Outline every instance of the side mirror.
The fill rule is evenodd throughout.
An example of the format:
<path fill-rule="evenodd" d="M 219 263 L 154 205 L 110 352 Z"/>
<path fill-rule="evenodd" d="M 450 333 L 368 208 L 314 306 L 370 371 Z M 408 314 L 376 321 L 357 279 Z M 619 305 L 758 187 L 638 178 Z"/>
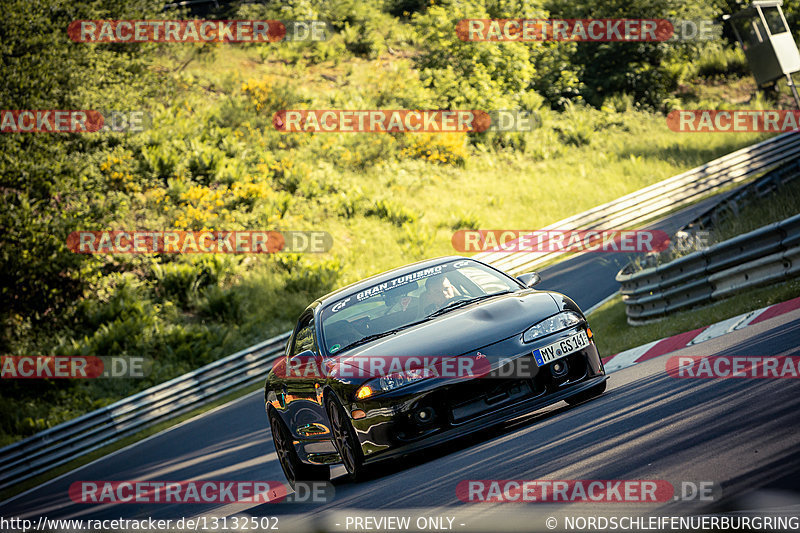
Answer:
<path fill-rule="evenodd" d="M 541 282 L 541 277 L 536 271 L 531 273 L 526 273 L 519 276 L 517 278 L 522 284 L 529 288 L 534 286 Z"/>
<path fill-rule="evenodd" d="M 305 377 L 309 378 L 318 377 L 322 377 L 323 373 L 322 368 L 323 360 L 321 356 L 311 350 L 305 350 L 289 359 L 287 367 L 287 375 L 291 375 L 295 377 Z"/>

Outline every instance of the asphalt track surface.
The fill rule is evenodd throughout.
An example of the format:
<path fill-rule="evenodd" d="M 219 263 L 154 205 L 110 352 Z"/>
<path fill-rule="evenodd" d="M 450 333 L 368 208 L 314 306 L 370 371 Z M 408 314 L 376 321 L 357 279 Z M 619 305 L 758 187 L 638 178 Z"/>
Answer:
<path fill-rule="evenodd" d="M 284 480 L 271 440 L 261 393 L 256 392 L 108 456 L 1 504 L 0 517 L 94 518 L 173 518 L 204 516 L 279 516 L 280 531 L 322 530 L 353 531 L 352 521 L 357 517 L 386 515 L 417 517 L 452 517 L 452 529 L 464 531 L 546 531 L 545 518 L 556 517 L 561 531 L 563 516 L 669 514 L 774 508 L 768 512 L 800 513 L 800 379 L 732 379 L 698 380 L 675 379 L 665 374 L 666 355 L 612 374 L 604 397 L 571 408 L 562 402 L 479 436 L 421 453 L 375 470 L 370 478 L 358 484 L 348 481 L 341 466 L 333 468 L 334 499 L 325 504 L 81 504 L 70 501 L 67 488 L 77 480 Z M 582 480 L 664 479 L 677 488 L 684 482 L 712 481 L 717 488 L 713 502 L 531 504 L 461 502 L 455 493 L 458 482 L 471 479 Z M 708 355 L 800 355 L 800 311 L 796 311 L 671 354 Z M 548 289 L 572 279 L 571 295 L 586 308 L 616 291 L 616 284 L 608 284 L 611 290 L 590 292 L 609 276 L 593 271 L 598 263 L 611 272 L 604 254 L 586 254 L 543 272 Z M 682 212 L 684 222 L 692 217 Z"/>

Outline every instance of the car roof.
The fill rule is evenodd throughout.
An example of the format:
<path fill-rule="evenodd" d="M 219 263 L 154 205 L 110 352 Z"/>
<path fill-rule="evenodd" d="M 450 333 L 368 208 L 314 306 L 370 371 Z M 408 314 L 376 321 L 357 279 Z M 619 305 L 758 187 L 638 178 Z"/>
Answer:
<path fill-rule="evenodd" d="M 336 301 L 347 294 L 355 293 L 378 284 L 415 271 L 441 264 L 456 260 L 476 260 L 460 256 L 446 256 L 417 262 L 378 274 L 341 288 L 326 295 L 314 301 L 309 307 L 323 306 Z"/>

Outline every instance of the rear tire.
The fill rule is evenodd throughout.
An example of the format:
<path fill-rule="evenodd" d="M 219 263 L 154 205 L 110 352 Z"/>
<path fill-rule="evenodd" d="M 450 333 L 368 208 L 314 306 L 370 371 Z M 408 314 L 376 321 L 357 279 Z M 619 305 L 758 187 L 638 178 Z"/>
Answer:
<path fill-rule="evenodd" d="M 275 411 L 270 408 L 269 419 L 274 443 L 279 462 L 289 484 L 294 488 L 297 482 L 330 481 L 330 467 L 323 465 L 309 465 L 301 461 L 294 447 L 288 429 Z"/>
<path fill-rule="evenodd" d="M 604 393 L 606 389 L 607 381 L 603 381 L 603 382 L 578 394 L 565 399 L 566 403 L 570 405 L 575 405 L 598 397 Z"/>
<path fill-rule="evenodd" d="M 354 429 L 347 413 L 335 397 L 331 395 L 326 402 L 326 407 L 330 421 L 334 444 L 350 477 L 355 481 L 362 480 L 366 473 L 363 453 Z"/>

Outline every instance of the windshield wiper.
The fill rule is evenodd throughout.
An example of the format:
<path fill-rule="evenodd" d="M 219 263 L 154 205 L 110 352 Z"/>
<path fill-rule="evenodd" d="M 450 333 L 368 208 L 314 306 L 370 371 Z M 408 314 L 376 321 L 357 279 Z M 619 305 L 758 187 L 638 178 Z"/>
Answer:
<path fill-rule="evenodd" d="M 497 292 L 476 297 L 464 300 L 461 300 L 448 304 L 444 307 L 428 315 L 427 318 L 430 318 L 442 315 L 450 311 L 467 305 L 482 300 L 499 295 L 506 294 L 512 292 L 511 290 L 506 290 Z"/>

